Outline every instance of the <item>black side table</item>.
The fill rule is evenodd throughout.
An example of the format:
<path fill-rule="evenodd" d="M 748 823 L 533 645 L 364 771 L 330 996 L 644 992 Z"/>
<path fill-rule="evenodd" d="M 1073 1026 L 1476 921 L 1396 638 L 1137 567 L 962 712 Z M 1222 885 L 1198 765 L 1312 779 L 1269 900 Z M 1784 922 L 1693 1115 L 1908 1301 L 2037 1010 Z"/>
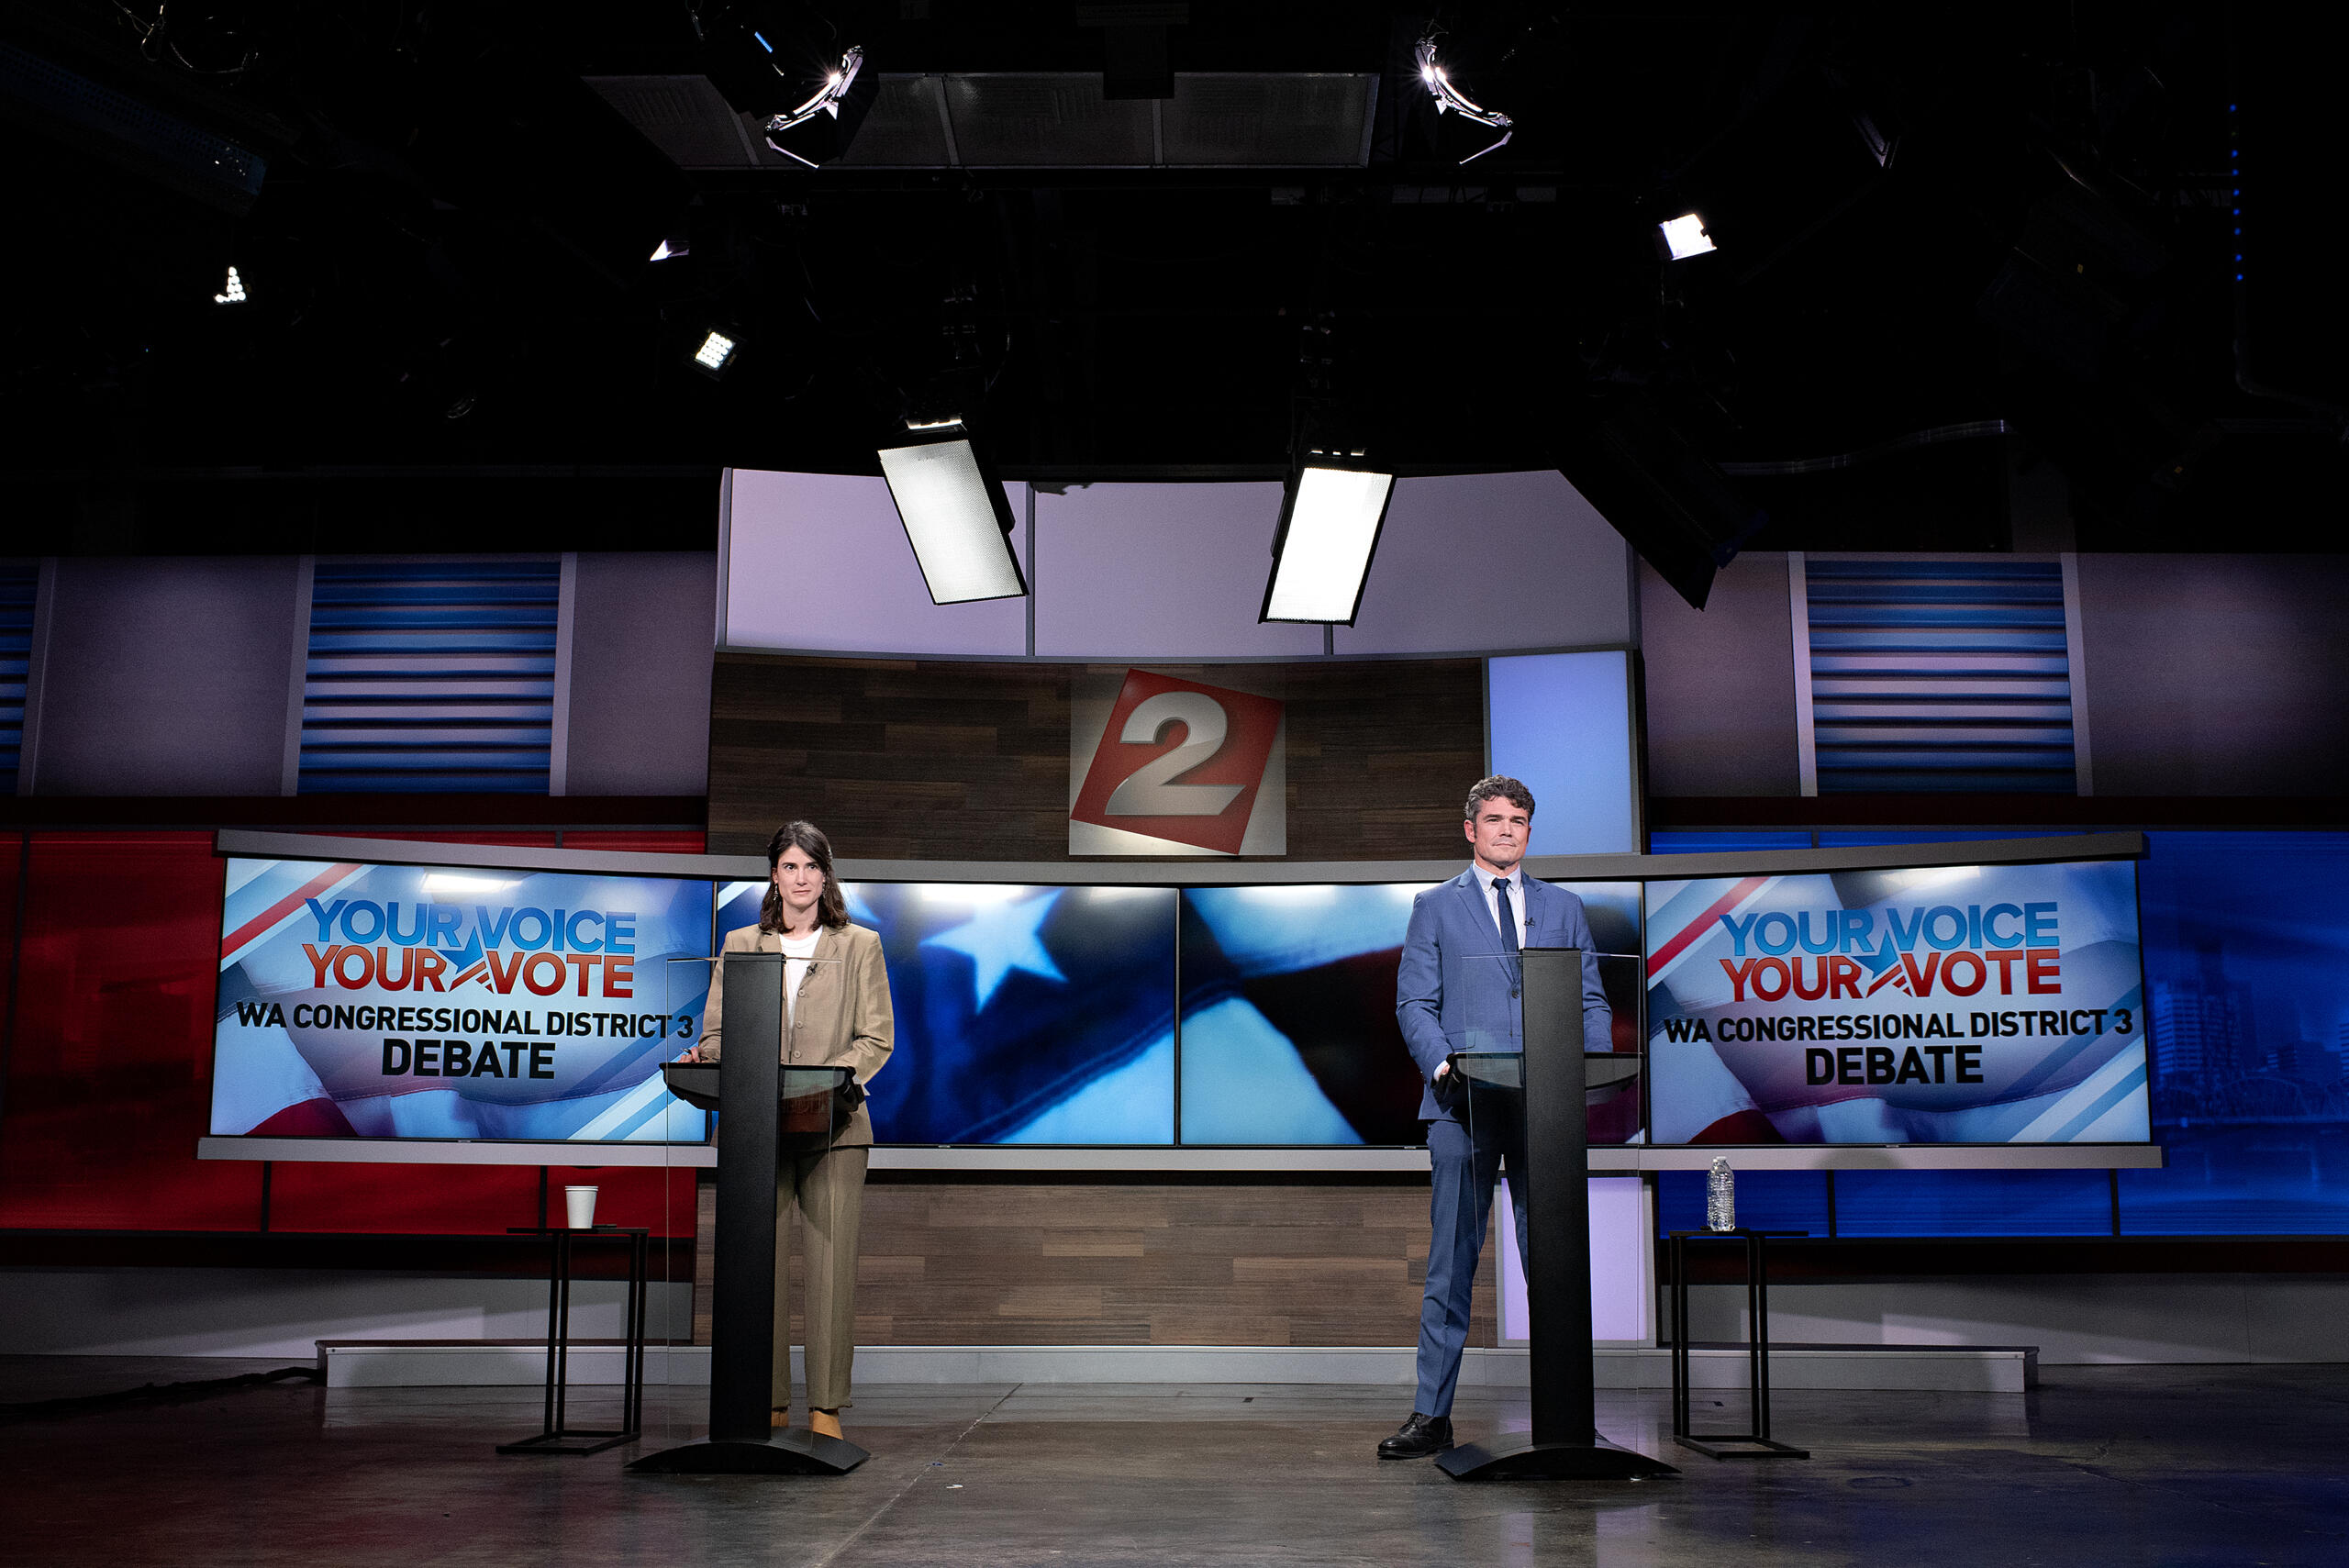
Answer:
<path fill-rule="evenodd" d="M 543 1236 L 551 1240 L 547 1339 L 548 1355 L 543 1429 L 533 1437 L 497 1446 L 498 1453 L 588 1455 L 633 1440 L 640 1435 L 644 1381 L 650 1229 L 598 1225 L 587 1230 L 559 1227 L 508 1227 L 508 1234 Z M 565 1424 L 573 1245 L 579 1240 L 626 1240 L 629 1248 L 622 1407 L 619 1430 L 571 1429 Z"/>
<path fill-rule="evenodd" d="M 1741 1227 L 1729 1230 L 1680 1230 L 1669 1232 L 1668 1267 L 1674 1316 L 1674 1338 L 1672 1357 L 1674 1441 L 1717 1460 L 1733 1458 L 1809 1458 L 1809 1452 L 1772 1439 L 1769 1395 L 1766 1244 L 1770 1236 L 1806 1236 L 1808 1231 L 1765 1231 Z M 1687 1294 L 1687 1245 L 1692 1241 L 1735 1241 L 1742 1244 L 1746 1253 L 1747 1306 L 1751 1327 L 1748 1350 L 1752 1430 L 1744 1433 L 1693 1433 L 1690 1414 L 1691 1384 Z"/>

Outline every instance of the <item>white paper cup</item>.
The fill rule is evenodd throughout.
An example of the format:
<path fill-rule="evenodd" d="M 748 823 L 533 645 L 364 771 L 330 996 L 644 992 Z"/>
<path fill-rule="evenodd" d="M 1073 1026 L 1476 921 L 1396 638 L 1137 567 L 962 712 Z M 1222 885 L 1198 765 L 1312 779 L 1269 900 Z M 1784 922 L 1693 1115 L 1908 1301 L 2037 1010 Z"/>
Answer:
<path fill-rule="evenodd" d="M 594 1185 L 566 1185 L 564 1191 L 569 1228 L 576 1229 L 593 1229 L 594 1214 L 598 1188 Z"/>

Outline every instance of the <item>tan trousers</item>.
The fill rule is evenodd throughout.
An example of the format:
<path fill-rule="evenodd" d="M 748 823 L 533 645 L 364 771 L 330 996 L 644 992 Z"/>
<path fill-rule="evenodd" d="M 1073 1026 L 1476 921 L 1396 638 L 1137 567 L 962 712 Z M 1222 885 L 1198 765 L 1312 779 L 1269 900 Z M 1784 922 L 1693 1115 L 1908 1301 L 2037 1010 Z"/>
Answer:
<path fill-rule="evenodd" d="M 869 1162 L 870 1149 L 859 1147 L 801 1154 L 779 1153 L 776 1171 L 774 1362 L 771 1404 L 780 1407 L 792 1402 L 788 1230 L 795 1198 L 805 1221 L 806 1300 L 806 1375 L 808 1408 L 833 1410 L 850 1406 L 862 1196 Z"/>

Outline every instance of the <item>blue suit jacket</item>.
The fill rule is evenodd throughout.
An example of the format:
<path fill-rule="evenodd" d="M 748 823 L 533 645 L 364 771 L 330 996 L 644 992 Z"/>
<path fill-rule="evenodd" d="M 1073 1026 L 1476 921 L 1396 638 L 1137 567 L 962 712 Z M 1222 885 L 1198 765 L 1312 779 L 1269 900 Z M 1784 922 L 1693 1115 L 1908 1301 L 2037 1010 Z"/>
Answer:
<path fill-rule="evenodd" d="M 1521 1050 L 1521 966 L 1506 953 L 1484 891 L 1489 881 L 1473 866 L 1457 878 L 1416 895 L 1399 965 L 1397 1011 L 1401 1031 L 1425 1082 L 1419 1115 L 1422 1120 L 1457 1121 L 1456 1115 L 1436 1104 L 1431 1086 L 1434 1071 L 1453 1051 Z M 1612 1016 L 1600 980 L 1584 906 L 1577 895 L 1529 877 L 1524 879 L 1523 946 L 1582 949 L 1586 1050 L 1609 1050 Z"/>

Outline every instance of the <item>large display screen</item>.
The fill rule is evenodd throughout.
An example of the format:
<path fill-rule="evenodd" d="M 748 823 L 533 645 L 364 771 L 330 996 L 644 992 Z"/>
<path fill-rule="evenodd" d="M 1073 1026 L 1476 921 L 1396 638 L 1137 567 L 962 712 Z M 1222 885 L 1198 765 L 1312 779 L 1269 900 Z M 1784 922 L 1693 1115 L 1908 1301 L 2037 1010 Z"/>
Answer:
<path fill-rule="evenodd" d="M 1594 1142 L 1881 1144 L 2147 1141 L 2151 1106 L 2133 862 L 2104 862 L 1562 884 L 1583 900 L 1613 1017 L 1611 1050 L 1649 1052 L 1643 1089 L 1602 1098 L 1589 1112 Z M 896 1016 L 896 1054 L 870 1086 L 876 1139 L 891 1145 L 1267 1146 L 1417 1145 L 1421 1082 L 1396 1023 L 1397 973 L 1418 884 L 1172 887 L 843 882 L 850 918 L 880 933 Z M 711 956 L 727 932 L 755 925 L 764 882 L 241 858 L 228 860 L 210 1130 L 230 1136 L 701 1143 L 711 1120 L 666 1094 L 658 1069 L 697 1040 Z"/>
<path fill-rule="evenodd" d="M 1396 1021 L 1397 973 L 1414 898 L 1429 884 L 1394 884 L 1193 888 L 1182 893 L 1182 1140 L 1186 1144 L 1415 1144 L 1425 1140 L 1418 1113 L 1423 1084 Z M 1633 956 L 1639 950 L 1640 886 L 1635 883 L 1560 883 L 1581 897 L 1598 951 Z M 1614 1040 L 1594 1049 L 1637 1050 L 1640 996 L 1636 962 L 1600 963 L 1614 1018 Z M 1628 1142 L 1639 1130 L 1639 1096 L 1625 1094 L 1592 1108 L 1590 1137 L 1602 1142 Z"/>
<path fill-rule="evenodd" d="M 1653 1137 L 1657 1143 L 2037 1143 L 2145 1141 L 2150 1136 L 2150 1096 L 2134 863 L 2114 862 L 1876 871 L 1648 883 L 1648 1017 Z"/>
<path fill-rule="evenodd" d="M 702 1141 L 707 1118 L 667 1095 L 659 1069 L 694 1040 L 707 984 L 706 964 L 670 962 L 711 953 L 711 884 L 708 881 L 233 858 L 228 860 L 210 1121 L 214 1134 L 606 1141 Z"/>
<path fill-rule="evenodd" d="M 892 1060 L 869 1085 L 875 1138 L 885 1143 L 1166 1144 L 1174 1137 L 1174 892 L 1164 888 L 841 883 L 851 920 L 880 933 L 889 977 L 896 1034 Z M 724 884 L 718 922 L 722 933 L 755 925 L 765 883 Z"/>

